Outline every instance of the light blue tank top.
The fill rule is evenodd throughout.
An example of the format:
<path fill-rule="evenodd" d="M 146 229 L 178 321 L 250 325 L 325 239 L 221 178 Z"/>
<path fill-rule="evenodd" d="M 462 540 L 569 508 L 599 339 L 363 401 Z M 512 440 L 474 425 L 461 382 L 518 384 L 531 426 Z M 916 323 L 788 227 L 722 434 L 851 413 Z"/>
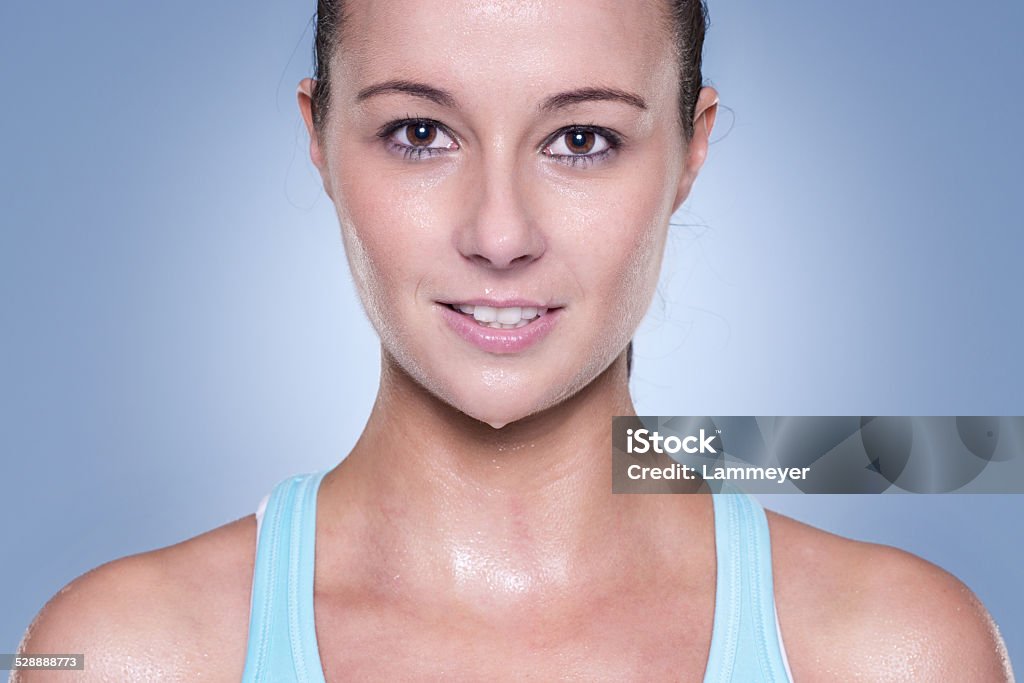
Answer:
<path fill-rule="evenodd" d="M 315 631 L 313 596 L 314 554 L 317 491 L 326 471 L 292 476 L 279 483 L 261 502 L 257 513 L 258 537 L 243 683 L 325 683 Z M 749 495 L 730 488 L 728 493 L 712 494 L 714 513 L 717 562 L 717 580 L 712 639 L 704 679 L 705 683 L 792 682 L 778 624 L 774 602 L 769 533 L 763 508 Z"/>

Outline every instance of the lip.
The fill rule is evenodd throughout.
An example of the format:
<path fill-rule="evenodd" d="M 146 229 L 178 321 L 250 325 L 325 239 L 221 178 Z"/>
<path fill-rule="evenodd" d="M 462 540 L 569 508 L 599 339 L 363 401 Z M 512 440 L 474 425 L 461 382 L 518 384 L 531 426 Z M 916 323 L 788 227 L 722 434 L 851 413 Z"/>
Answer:
<path fill-rule="evenodd" d="M 501 300 L 482 298 L 477 298 L 473 299 L 444 301 L 438 303 L 449 305 L 459 305 L 486 306 L 500 308 L 517 307 L 554 308 L 559 308 L 556 304 L 538 302 L 534 300 L 530 300 L 522 298 L 512 298 Z"/>
<path fill-rule="evenodd" d="M 479 325 L 470 317 L 454 310 L 444 303 L 435 304 L 448 327 L 464 340 L 486 352 L 496 354 L 511 354 L 521 352 L 537 344 L 551 332 L 562 316 L 563 308 L 552 308 L 544 315 L 534 319 L 531 323 L 517 329 L 497 329 Z M 506 304 L 505 306 L 520 305 L 535 307 L 535 303 L 517 304 Z M 495 305 L 490 303 L 472 304 L 461 302 L 465 305 Z"/>

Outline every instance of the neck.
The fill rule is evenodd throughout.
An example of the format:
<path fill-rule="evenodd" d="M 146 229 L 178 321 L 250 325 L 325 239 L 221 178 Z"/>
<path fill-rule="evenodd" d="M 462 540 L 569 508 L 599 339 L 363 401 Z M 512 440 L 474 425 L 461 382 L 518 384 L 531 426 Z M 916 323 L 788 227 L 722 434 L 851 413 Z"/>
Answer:
<path fill-rule="evenodd" d="M 325 533 L 344 537 L 343 544 L 368 550 L 357 560 L 347 559 L 336 570 L 373 577 L 379 590 L 382 575 L 394 592 L 412 592 L 486 611 L 552 596 L 566 596 L 574 586 L 610 585 L 636 573 L 639 559 L 666 552 L 649 520 L 674 497 L 676 505 L 689 496 L 613 496 L 611 492 L 611 416 L 634 415 L 623 354 L 583 390 L 556 406 L 497 429 L 469 417 L 431 395 L 385 356 L 379 393 L 366 428 L 352 452 L 323 483 L 319 517 Z"/>

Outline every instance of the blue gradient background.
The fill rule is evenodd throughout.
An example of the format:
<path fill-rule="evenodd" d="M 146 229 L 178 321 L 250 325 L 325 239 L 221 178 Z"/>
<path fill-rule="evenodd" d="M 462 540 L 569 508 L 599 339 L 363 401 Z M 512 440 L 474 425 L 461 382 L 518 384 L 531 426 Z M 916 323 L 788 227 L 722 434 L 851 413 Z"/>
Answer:
<path fill-rule="evenodd" d="M 244 515 L 275 482 L 290 474 L 329 466 L 352 447 L 369 412 L 377 383 L 377 341 L 352 288 L 333 211 L 306 156 L 306 139 L 294 102 L 294 84 L 309 71 L 311 3 L 197 1 L 155 3 L 64 2 L 0 4 L 0 292 L 0 450 L 3 466 L 0 651 L 13 651 L 30 618 L 66 581 L 107 560 L 173 543 Z M 640 415 L 1024 414 L 1021 190 L 1024 5 L 1016 1 L 712 2 L 705 72 L 731 110 L 723 112 L 707 166 L 674 230 L 659 291 L 636 340 L 634 394 Z M 1000 624 L 1016 664 L 1024 660 L 1024 599 L 1021 586 L 1023 496 L 785 497 L 764 501 L 775 509 L 836 533 L 906 548 L 952 571 L 977 593 Z"/>

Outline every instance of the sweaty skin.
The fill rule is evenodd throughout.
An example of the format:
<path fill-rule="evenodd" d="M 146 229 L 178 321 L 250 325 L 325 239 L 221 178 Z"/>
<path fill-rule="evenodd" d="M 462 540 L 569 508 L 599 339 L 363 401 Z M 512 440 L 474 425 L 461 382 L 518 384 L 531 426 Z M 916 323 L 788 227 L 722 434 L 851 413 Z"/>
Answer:
<path fill-rule="evenodd" d="M 685 200 L 704 161 L 719 99 L 711 87 L 701 90 L 691 141 L 684 138 L 678 110 L 678 68 L 661 0 L 347 0 L 340 52 L 333 56 L 330 111 L 320 131 L 311 124 L 311 80 L 300 84 L 298 100 L 310 134 L 310 156 L 337 211 L 345 251 L 362 304 L 381 341 L 381 385 L 364 431 L 350 453 L 324 480 L 318 497 L 315 581 L 316 632 L 327 681 L 441 678 L 460 680 L 701 680 L 710 647 L 716 571 L 712 509 L 707 495 L 611 495 L 610 417 L 634 414 L 623 352 L 653 298 L 672 214 Z M 1005 649 L 984 609 L 954 577 L 902 551 L 846 540 L 769 512 L 780 623 L 795 680 L 1011 680 Z M 180 544 L 110 563 L 74 581 L 41 612 L 22 645 L 25 651 L 82 652 L 96 664 L 81 680 L 122 680 L 129 672 L 160 671 L 165 680 L 239 680 L 245 654 L 256 523 L 251 515 Z M 517 354 L 489 354 L 453 335 L 441 319 L 438 301 L 524 297 L 562 308 L 560 322 L 543 341 Z M 569 151 L 566 137 L 574 128 L 600 132 L 588 159 Z M 430 151 L 408 151 L 413 139 L 401 120 L 430 121 Z M 22 680 L 51 680 L 42 672 Z"/>
<path fill-rule="evenodd" d="M 336 207 L 354 279 L 387 359 L 429 392 L 467 415 L 498 428 L 552 406 L 586 386 L 621 354 L 650 304 L 657 281 L 670 215 L 686 195 L 700 162 L 686 168 L 675 90 L 663 86 L 676 80 L 677 69 L 669 40 L 648 42 L 646 49 L 634 50 L 628 41 L 660 19 L 660 7 L 650 2 L 609 24 L 609 13 L 544 2 L 516 3 L 515 12 L 480 1 L 451 8 L 442 31 L 427 31 L 439 18 L 437 5 L 350 3 L 340 58 L 333 61 L 331 115 L 313 155 Z M 503 358 L 452 344 L 433 306 L 436 300 L 523 296 L 564 306 L 560 332 L 539 348 Z M 440 121 L 457 136 L 459 149 L 415 162 L 386 151 L 376 133 L 381 125 L 411 115 Z M 552 134 L 570 124 L 594 124 L 615 130 L 623 140 L 615 155 L 586 169 L 572 168 L 538 151 Z M 615 88 L 642 96 L 645 109 L 614 101 L 587 102 L 543 112 L 538 105 L 552 94 L 590 87 Z M 398 78 L 448 91 L 457 104 L 453 108 L 395 91 L 359 101 L 360 90 Z M 608 60 L 596 69 L 592 58 L 598 50 L 632 51 L 634 60 Z M 411 40 L 375 43 L 379 26 Z M 565 29 L 578 40 L 552 40 Z"/>

